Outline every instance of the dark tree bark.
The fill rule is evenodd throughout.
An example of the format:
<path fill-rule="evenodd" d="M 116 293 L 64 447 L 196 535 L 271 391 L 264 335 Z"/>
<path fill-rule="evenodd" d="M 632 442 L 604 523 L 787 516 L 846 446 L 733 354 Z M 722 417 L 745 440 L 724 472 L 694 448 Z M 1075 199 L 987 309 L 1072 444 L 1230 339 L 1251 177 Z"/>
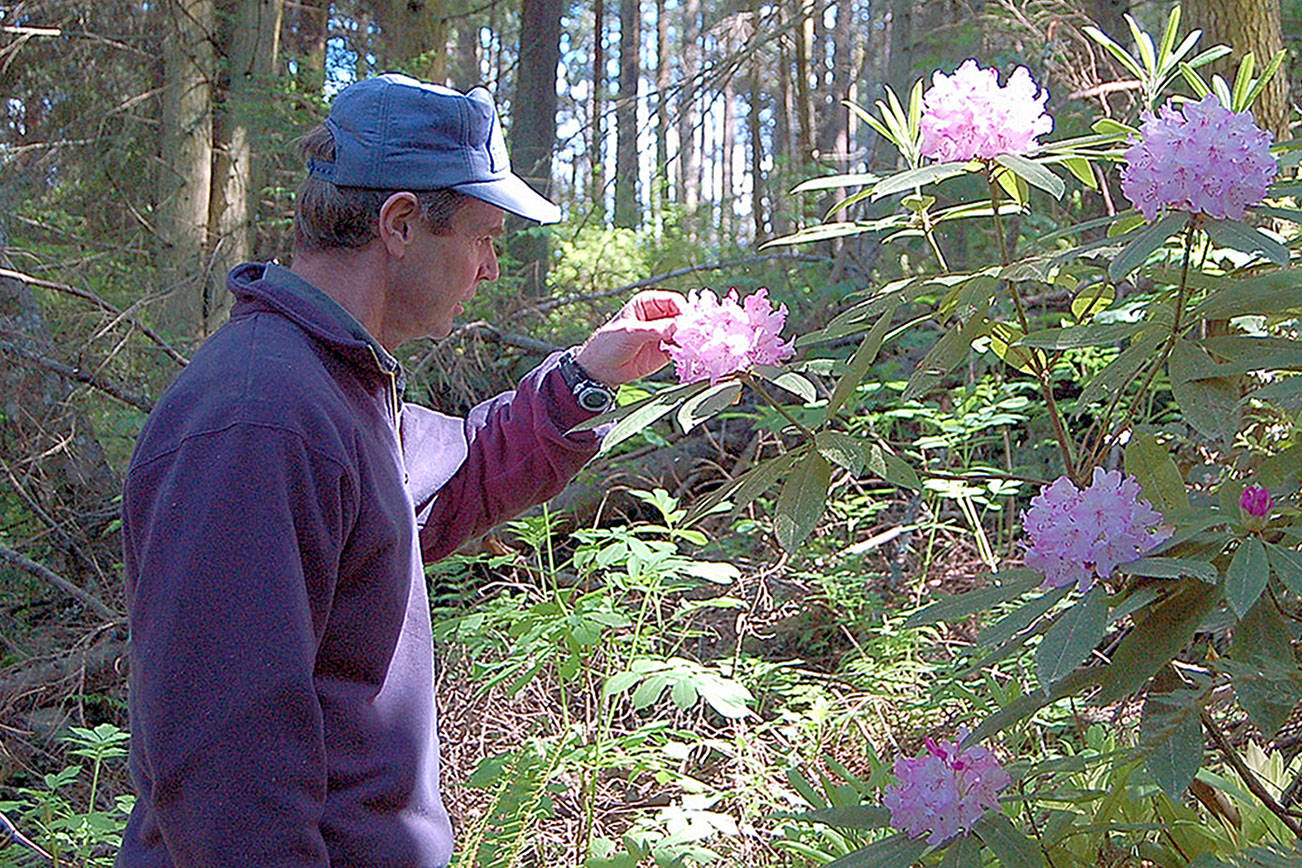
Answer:
<path fill-rule="evenodd" d="M 519 65 L 511 131 L 513 168 L 534 187 L 545 195 L 550 194 L 553 154 L 555 147 L 557 98 L 556 91 L 560 46 L 562 6 L 560 0 L 524 0 L 521 17 Z M 545 292 L 548 258 L 547 237 L 540 233 L 515 234 L 511 252 L 521 261 L 525 280 L 525 291 L 529 296 L 538 297 Z"/>
<path fill-rule="evenodd" d="M 1254 53 L 1258 72 L 1283 48 L 1280 4 L 1279 0 L 1188 0 L 1185 5 L 1188 26 L 1201 29 L 1204 35 L 1199 47 L 1206 48 L 1219 43 L 1229 45 L 1234 52 L 1203 73 L 1218 72 L 1231 82 L 1240 60 L 1248 52 Z M 1287 122 L 1289 112 L 1288 65 L 1287 60 L 1259 97 L 1253 109 L 1258 122 L 1278 140 L 1288 138 Z"/>
<path fill-rule="evenodd" d="M 405 72 L 423 80 L 440 83 L 447 80 L 447 65 L 448 10 L 443 0 L 387 0 L 373 5 L 381 35 L 377 52 L 387 70 Z"/>
<path fill-rule="evenodd" d="M 655 130 L 656 152 L 656 164 L 653 175 L 654 183 L 653 199 L 658 227 L 662 227 L 669 200 L 670 179 L 669 172 L 668 133 L 670 124 L 668 102 L 670 84 L 669 43 L 669 24 L 665 8 L 665 0 L 655 0 L 656 16 L 656 126 Z"/>
<path fill-rule="evenodd" d="M 605 42 L 605 0 L 594 0 L 594 42 L 592 60 L 592 96 L 589 155 L 591 204 L 595 218 L 599 225 L 605 225 L 605 121 L 606 69 Z"/>
<path fill-rule="evenodd" d="M 638 126 L 637 121 L 640 77 L 641 13 L 639 0 L 621 0 L 620 13 L 620 55 L 619 100 L 616 111 L 617 134 L 614 226 L 626 228 L 638 228 L 641 219 L 638 191 Z"/>
<path fill-rule="evenodd" d="M 700 123 L 698 103 L 699 74 L 701 59 L 701 0 L 683 0 L 681 7 L 681 88 L 677 99 L 679 156 L 678 201 L 683 210 L 690 234 L 694 227 L 694 216 L 700 200 L 700 183 L 701 157 L 695 139 Z"/>

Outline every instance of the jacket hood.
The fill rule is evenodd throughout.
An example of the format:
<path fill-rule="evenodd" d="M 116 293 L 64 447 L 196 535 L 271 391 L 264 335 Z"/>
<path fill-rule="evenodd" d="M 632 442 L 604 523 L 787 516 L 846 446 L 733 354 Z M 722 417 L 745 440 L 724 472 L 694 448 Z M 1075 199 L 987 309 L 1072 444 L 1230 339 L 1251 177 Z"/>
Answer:
<path fill-rule="evenodd" d="M 370 368 L 378 367 L 381 372 L 401 376 L 400 364 L 352 315 L 330 296 L 287 268 L 274 263 L 250 263 L 235 266 L 228 275 L 227 284 L 236 301 L 231 313 L 232 318 L 262 310 L 279 313 L 297 324 L 316 339 L 355 364 Z"/>

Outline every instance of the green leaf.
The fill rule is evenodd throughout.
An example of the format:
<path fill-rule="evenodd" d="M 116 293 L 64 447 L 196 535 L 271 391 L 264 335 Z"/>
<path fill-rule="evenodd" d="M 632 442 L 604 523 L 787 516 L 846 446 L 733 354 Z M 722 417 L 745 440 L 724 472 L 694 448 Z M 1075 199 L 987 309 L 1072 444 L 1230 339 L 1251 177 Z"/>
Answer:
<path fill-rule="evenodd" d="M 1040 847 L 1036 842 L 1019 831 L 1005 815 L 997 811 L 986 811 L 974 825 L 974 831 L 980 836 L 982 841 L 996 856 L 1001 868 L 1041 868 L 1045 864 Z"/>
<path fill-rule="evenodd" d="M 1182 212 L 1172 212 L 1163 217 L 1143 231 L 1121 251 L 1108 267 L 1109 278 L 1116 283 L 1145 262 L 1152 253 L 1164 245 L 1169 237 L 1183 229 L 1189 219 L 1189 215 Z"/>
<path fill-rule="evenodd" d="M 925 395 L 966 358 L 973 341 L 987 332 L 988 320 L 981 314 L 973 314 L 962 325 L 951 328 L 938 340 L 919 363 L 910 377 L 901 399 L 907 401 Z"/>
<path fill-rule="evenodd" d="M 990 575 L 991 584 L 962 594 L 950 595 L 929 604 L 911 615 L 904 623 L 904 629 L 942 622 L 951 622 L 988 609 L 997 604 L 1016 600 L 1030 591 L 1043 579 L 1034 569 L 1018 568 Z"/>
<path fill-rule="evenodd" d="M 1044 353 L 1036 349 L 1029 349 L 1022 345 L 1023 332 L 1020 327 L 1014 324 L 1002 322 L 990 322 L 989 327 L 989 344 L 991 351 L 1008 365 L 1027 374 L 1036 375 L 1048 367 L 1048 361 Z"/>
<path fill-rule="evenodd" d="M 1050 609 L 1068 593 L 1069 587 L 1059 587 L 1050 589 L 1010 612 L 994 624 L 982 630 L 978 638 L 978 644 L 986 646 L 997 645 L 1010 639 L 1019 632 L 1030 626 Z"/>
<path fill-rule="evenodd" d="M 1302 595 L 1302 553 L 1274 544 L 1267 544 L 1267 549 L 1269 562 L 1278 578 L 1293 593 Z"/>
<path fill-rule="evenodd" d="M 1273 739 L 1287 721 L 1302 695 L 1297 664 L 1291 661 L 1284 665 L 1259 659 L 1246 662 L 1223 657 L 1216 665 L 1230 675 L 1236 698 L 1256 727 L 1269 739 Z"/>
<path fill-rule="evenodd" d="M 1041 640 L 1035 656 L 1036 675 L 1041 684 L 1047 689 L 1056 684 L 1086 660 L 1105 634 L 1108 621 L 1108 607 L 1106 593 L 1101 587 L 1095 587 L 1074 605 L 1063 611 Z"/>
<path fill-rule="evenodd" d="M 709 493 L 694 505 L 686 519 L 688 525 L 693 524 L 727 499 L 732 498 L 734 511 L 741 509 L 776 483 L 779 478 L 791 468 L 804 453 L 799 451 L 773 457 L 762 462 Z"/>
<path fill-rule="evenodd" d="M 835 189 L 854 186 L 870 186 L 881 180 L 879 175 L 871 173 L 848 173 L 827 176 L 803 181 L 791 190 L 792 194 L 816 190 Z"/>
<path fill-rule="evenodd" d="M 1123 388 L 1142 368 L 1153 360 L 1153 352 L 1164 338 L 1153 329 L 1144 329 L 1132 343 L 1091 379 L 1087 382 L 1078 399 L 1077 404 L 1080 413 L 1091 404 L 1112 395 Z"/>
<path fill-rule="evenodd" d="M 1250 393 L 1245 398 L 1272 403 L 1291 412 L 1296 412 L 1302 408 L 1302 377 L 1296 376 L 1290 376 L 1269 384 Z"/>
<path fill-rule="evenodd" d="M 1207 582 L 1216 583 L 1220 577 L 1216 567 L 1209 561 L 1193 558 L 1153 556 L 1118 565 L 1117 570 L 1123 574 L 1172 579 L 1188 576 Z"/>
<path fill-rule="evenodd" d="M 1110 306 L 1115 301 L 1116 293 L 1115 288 L 1108 284 L 1100 282 L 1087 285 L 1081 289 L 1072 300 L 1070 308 L 1073 317 L 1079 322 L 1084 323 Z"/>
<path fill-rule="evenodd" d="M 1209 219 L 1202 224 L 1209 237 L 1214 243 L 1247 253 L 1259 252 L 1268 260 L 1281 267 L 1289 265 L 1290 254 L 1286 247 L 1253 227 L 1239 221 L 1227 219 Z"/>
<path fill-rule="evenodd" d="M 1170 692 L 1149 693 L 1144 703 L 1140 726 L 1140 748 L 1144 755 L 1144 765 L 1164 792 L 1177 803 L 1194 778 L 1203 761 L 1204 747 L 1200 715 L 1201 695 L 1197 690 L 1175 690 Z"/>
<path fill-rule="evenodd" d="M 604 436 L 601 448 L 603 453 L 611 450 L 615 445 L 632 436 L 675 409 L 679 402 L 704 390 L 708 384 L 703 381 L 673 388 L 608 412 L 578 425 L 572 430 L 587 430 L 612 421 L 616 423 Z"/>
<path fill-rule="evenodd" d="M 735 380 L 730 380 L 712 386 L 684 401 L 676 415 L 676 421 L 683 432 L 687 433 L 699 423 L 708 419 L 735 403 L 741 393 L 741 383 Z"/>
<path fill-rule="evenodd" d="M 862 472 L 866 459 L 866 444 L 858 438 L 841 432 L 826 430 L 821 430 L 815 436 L 815 447 L 824 458 L 844 468 L 856 477 Z"/>
<path fill-rule="evenodd" d="M 879 473 L 884 480 L 898 487 L 916 491 L 922 489 L 922 484 L 916 472 L 910 464 L 895 454 L 878 449 L 881 465 L 880 469 L 874 468 L 874 471 Z"/>
<path fill-rule="evenodd" d="M 763 365 L 752 368 L 751 373 L 784 390 L 798 396 L 806 402 L 814 402 L 818 397 L 816 388 L 808 379 L 799 373 L 777 366 L 771 366 Z"/>
<path fill-rule="evenodd" d="M 1230 441 L 1238 429 L 1240 421 L 1240 396 L 1238 386 L 1226 377 L 1200 377 L 1198 373 L 1215 364 L 1205 349 L 1184 338 L 1175 342 L 1168 360 L 1168 370 L 1174 397 L 1189 424 L 1199 433 L 1211 440 Z"/>
<path fill-rule="evenodd" d="M 815 451 L 807 454 L 798 462 L 785 482 L 775 507 L 774 527 L 779 543 L 786 552 L 794 552 L 796 548 L 812 531 L 823 513 L 830 481 L 831 465 L 822 455 Z"/>
<path fill-rule="evenodd" d="M 1146 323 L 1126 323 L 1094 323 L 1064 328 L 1052 328 L 1035 331 L 1023 338 L 1020 343 L 1024 346 L 1030 346 L 1048 349 L 1064 349 L 1115 345 L 1146 328 Z"/>
<path fill-rule="evenodd" d="M 891 325 L 897 306 L 892 304 L 880 316 L 849 361 L 847 369 L 838 381 L 828 402 L 825 413 L 827 418 L 831 418 L 845 403 L 859 385 L 875 360 L 880 349 L 887 331 Z"/>
<path fill-rule="evenodd" d="M 1062 164 L 1080 181 L 1092 190 L 1098 190 L 1098 181 L 1091 169 L 1091 164 L 1086 158 L 1078 156 L 1066 156 L 1061 159 Z"/>
<path fill-rule="evenodd" d="M 1152 434 L 1140 431 L 1133 435 L 1124 452 L 1124 465 L 1126 472 L 1136 477 L 1140 483 L 1144 495 L 1154 507 L 1164 514 L 1189 508 L 1188 492 L 1178 469 L 1170 456 Z"/>
<path fill-rule="evenodd" d="M 1236 615 L 1242 618 L 1255 603 L 1265 589 L 1268 581 L 1269 569 L 1266 551 L 1261 541 L 1255 536 L 1249 536 L 1241 541 L 1225 573 L 1225 595 Z"/>
<path fill-rule="evenodd" d="M 982 867 L 981 848 L 981 841 L 973 835 L 962 835 L 953 839 L 945 846 L 943 858 L 938 868 L 978 868 Z"/>
<path fill-rule="evenodd" d="M 836 827 L 863 830 L 870 830 L 889 825 L 890 819 L 890 810 L 880 805 L 862 804 L 821 808 L 792 815 L 791 819 L 809 822 L 816 822 Z"/>
<path fill-rule="evenodd" d="M 825 864 L 822 868 L 905 868 L 918 860 L 929 848 L 924 840 L 910 838 L 903 832 L 876 842 Z"/>
<path fill-rule="evenodd" d="M 1221 598 L 1220 587 L 1195 580 L 1185 580 L 1160 602 L 1134 613 L 1134 627 L 1119 644 L 1108 665 L 1100 668 L 1102 674 L 1100 690 L 1091 701 L 1092 705 L 1103 706 L 1112 703 L 1136 691 L 1156 672 L 1184 648 L 1209 612 L 1213 610 Z"/>
<path fill-rule="evenodd" d="M 1056 199 L 1060 199 L 1065 191 L 1064 182 L 1055 174 L 1043 165 L 1027 158 L 1011 154 L 1001 154 L 995 158 L 995 161 L 1032 185 L 1048 193 Z"/>
<path fill-rule="evenodd" d="M 938 163 L 905 171 L 886 177 L 875 186 L 871 198 L 875 201 L 891 194 L 910 191 L 923 186 L 963 174 L 968 171 L 969 163 L 965 161 Z"/>

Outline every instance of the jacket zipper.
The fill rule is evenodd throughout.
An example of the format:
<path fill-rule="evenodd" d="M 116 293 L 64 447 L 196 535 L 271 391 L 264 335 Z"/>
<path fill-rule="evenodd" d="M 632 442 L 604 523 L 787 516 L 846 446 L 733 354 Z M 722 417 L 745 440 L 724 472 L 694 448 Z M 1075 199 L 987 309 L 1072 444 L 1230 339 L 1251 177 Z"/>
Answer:
<path fill-rule="evenodd" d="M 395 372 L 387 368 L 380 359 L 374 348 L 367 346 L 380 370 L 385 374 L 387 382 L 386 393 L 389 400 L 389 407 L 400 457 L 403 449 L 400 417 L 401 407 L 397 390 L 397 378 Z"/>

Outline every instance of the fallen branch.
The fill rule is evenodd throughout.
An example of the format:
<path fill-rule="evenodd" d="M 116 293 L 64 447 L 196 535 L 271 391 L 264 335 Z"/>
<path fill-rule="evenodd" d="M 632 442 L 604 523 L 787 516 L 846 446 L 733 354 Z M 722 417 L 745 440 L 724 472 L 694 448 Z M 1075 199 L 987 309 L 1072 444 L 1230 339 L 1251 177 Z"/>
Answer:
<path fill-rule="evenodd" d="M 104 617 L 115 622 L 122 620 L 122 615 L 108 606 L 96 597 L 39 563 L 18 552 L 0 545 L 0 558 L 24 570 L 56 588 L 63 591 Z"/>
<path fill-rule="evenodd" d="M 6 268 L 0 268 L 0 279 L 5 278 L 13 279 L 27 284 L 57 291 L 88 301 L 99 309 L 124 321 L 153 341 L 172 359 L 183 367 L 189 363 L 187 359 L 150 328 L 108 302 L 91 292 L 68 285 L 40 279 L 25 273 Z"/>
<path fill-rule="evenodd" d="M 73 367 L 45 357 L 9 341 L 0 341 L 0 351 L 25 359 L 66 378 L 92 386 L 129 405 L 148 413 L 153 409 L 153 404 L 145 398 L 134 395 L 118 386 L 78 367 Z"/>

